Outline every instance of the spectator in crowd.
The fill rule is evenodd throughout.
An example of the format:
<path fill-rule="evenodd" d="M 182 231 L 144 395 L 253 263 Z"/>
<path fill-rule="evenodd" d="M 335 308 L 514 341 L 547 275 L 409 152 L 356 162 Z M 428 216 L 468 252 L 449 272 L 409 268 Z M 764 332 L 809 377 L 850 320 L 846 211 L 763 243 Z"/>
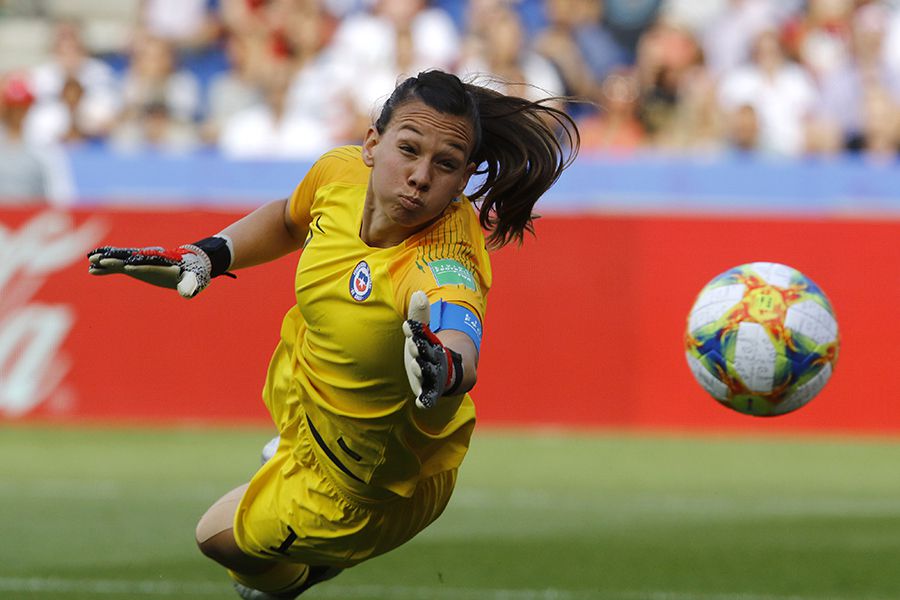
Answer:
<path fill-rule="evenodd" d="M 289 96 L 291 109 L 321 121 L 331 132 L 332 138 L 337 142 L 344 141 L 356 143 L 361 139 L 360 134 L 369 118 L 363 119 L 362 111 L 355 106 L 352 93 L 353 81 L 342 69 L 342 58 L 337 47 L 333 42 L 338 22 L 335 16 L 326 9 L 323 2 L 316 0 L 294 0 L 298 5 L 288 16 L 290 34 L 289 39 L 292 50 L 291 61 L 293 72 Z M 409 63 L 408 53 L 400 53 L 397 65 Z M 410 49 L 407 44 L 400 49 Z"/>
<path fill-rule="evenodd" d="M 426 0 L 372 0 L 372 9 L 351 15 L 342 21 L 335 35 L 335 46 L 345 54 L 345 59 L 361 67 L 378 67 L 385 65 L 389 68 L 398 67 L 403 71 L 418 71 L 424 68 L 447 68 L 455 66 L 459 58 L 459 34 L 448 14 L 438 8 L 430 6 Z"/>
<path fill-rule="evenodd" d="M 678 127 L 679 105 L 685 94 L 685 82 L 688 75 L 703 68 L 702 54 L 697 41 L 688 29 L 660 19 L 641 38 L 637 49 L 636 74 L 640 90 L 640 116 L 652 145 L 679 146 L 684 144 L 674 141 L 675 134 L 674 129 Z"/>
<path fill-rule="evenodd" d="M 218 0 L 143 0 L 140 15 L 142 27 L 152 36 L 164 39 L 176 48 L 184 50 L 202 50 L 213 46 L 222 35 L 223 27 Z"/>
<path fill-rule="evenodd" d="M 535 48 L 555 66 L 561 76 L 567 95 L 582 97 L 594 96 L 601 84 L 612 71 L 628 63 L 627 57 L 623 49 L 602 24 L 604 0 L 545 0 L 545 8 L 549 23 L 536 40 Z M 567 105 L 568 112 L 578 115 L 581 104 Z"/>
<path fill-rule="evenodd" d="M 337 23 L 336 17 L 318 0 L 273 0 L 263 3 L 246 0 L 225 0 L 223 8 L 228 29 L 228 53 L 233 69 L 215 78 L 210 87 L 209 118 L 204 128 L 205 139 L 214 141 L 225 120 L 234 115 L 236 111 L 257 104 L 255 113 L 264 103 L 261 92 L 272 64 L 280 64 L 283 71 L 289 74 L 290 82 L 285 113 L 318 120 L 329 130 L 328 137 L 335 140 L 359 141 L 355 126 L 358 111 L 349 96 L 355 77 L 352 66 L 343 60 L 332 43 Z"/>
<path fill-rule="evenodd" d="M 690 30 L 697 37 L 710 28 L 711 24 L 726 10 L 731 0 L 704 0 L 700 3 L 696 0 L 663 0 L 659 13 L 659 17 L 669 22 L 675 23 Z"/>
<path fill-rule="evenodd" d="M 863 125 L 863 100 L 866 90 L 875 87 L 890 89 L 892 78 L 883 60 L 881 51 L 887 26 L 890 21 L 890 9 L 879 1 L 861 5 L 853 15 L 850 24 L 849 56 L 839 65 L 822 73 L 820 78 L 821 100 L 819 111 L 819 120 L 838 129 L 843 143 L 858 147 Z"/>
<path fill-rule="evenodd" d="M 433 67 L 456 72 L 502 91 L 534 98 L 553 94 L 593 100 L 567 103 L 566 110 L 585 125 L 585 146 L 620 152 L 638 147 L 680 152 L 713 152 L 731 148 L 789 156 L 836 153 L 845 150 L 889 154 L 891 132 L 873 129 L 874 114 L 888 119 L 900 100 L 900 4 L 894 0 L 546 0 L 274 0 L 146 0 L 141 3 L 130 63 L 122 78 L 86 50 L 78 23 L 66 21 L 55 26 L 51 59 L 31 71 L 33 103 L 24 122 L 23 136 L 32 144 L 71 144 L 112 140 L 115 148 L 165 147 L 182 151 L 196 146 L 195 126 L 202 121 L 202 139 L 235 155 L 297 155 L 302 144 L 273 141 L 274 131 L 301 129 L 311 135 L 309 146 L 359 142 L 371 119 L 371 110 L 402 75 Z M 232 137 L 255 122 L 268 124 L 254 131 L 244 152 Z M 197 49 L 221 56 L 210 63 L 196 60 Z M 212 65 L 226 62 L 229 68 L 211 79 Z M 630 81 L 637 81 L 639 97 L 630 100 Z M 229 140 L 218 143 L 228 122 Z"/>
<path fill-rule="evenodd" d="M 288 39 L 289 29 L 287 21 L 290 15 L 304 5 L 321 4 L 321 0 L 221 0 L 220 12 L 226 35 L 244 38 L 255 38 L 263 41 L 274 57 L 281 59 L 288 58 L 291 50 Z"/>
<path fill-rule="evenodd" d="M 262 102 L 261 83 L 263 67 L 270 58 L 270 50 L 261 36 L 232 34 L 228 38 L 225 45 L 230 68 L 212 77 L 207 94 L 208 98 L 202 130 L 202 137 L 206 142 L 215 144 L 225 122 L 240 111 Z"/>
<path fill-rule="evenodd" d="M 273 27 L 270 23 L 266 4 L 255 0 L 221 0 L 220 13 L 224 28 L 226 37 L 246 38 L 251 37 L 261 39 L 265 39 L 270 46 L 275 45 L 269 43 Z"/>
<path fill-rule="evenodd" d="M 666 128 L 658 132 L 654 141 L 660 147 L 670 152 L 709 155 L 721 152 L 728 143 L 725 122 L 718 100 L 717 80 L 709 71 L 702 59 L 702 55 L 697 54 L 695 62 L 688 64 L 678 78 L 675 107 Z"/>
<path fill-rule="evenodd" d="M 760 139 L 760 126 L 756 109 L 751 104 L 742 104 L 729 112 L 726 136 L 726 147 L 737 155 L 750 155 L 758 152 Z"/>
<path fill-rule="evenodd" d="M 458 64 L 460 53 L 460 36 L 451 18 L 445 11 L 429 5 L 426 0 L 372 0 L 370 9 L 348 15 L 339 23 L 328 49 L 336 58 L 334 76 L 340 91 L 355 117 L 348 135 L 351 139 L 361 140 L 372 119 L 372 112 L 402 75 L 411 75 L 430 68 L 453 71 Z"/>
<path fill-rule="evenodd" d="M 630 70 L 622 69 L 607 75 L 594 98 L 600 111 L 579 120 L 579 128 L 581 135 L 581 151 L 587 153 L 628 154 L 640 149 L 645 142 L 645 131 L 638 115 L 639 86 L 635 75 Z"/>
<path fill-rule="evenodd" d="M 289 8 L 284 15 L 285 34 L 289 47 L 291 60 L 295 69 L 302 67 L 306 64 L 315 60 L 332 41 L 340 20 L 326 8 L 325 3 L 321 0 L 281 0 L 288 3 Z"/>
<path fill-rule="evenodd" d="M 82 40 L 80 25 L 70 21 L 56 23 L 50 60 L 33 68 L 31 78 L 36 102 L 34 114 L 29 117 L 29 137 L 36 136 L 33 141 L 41 143 L 53 143 L 63 141 L 59 136 L 70 130 L 71 122 L 61 127 L 59 123 L 62 105 L 73 105 L 73 96 L 78 95 L 78 126 L 85 137 L 102 138 L 109 134 L 115 123 L 121 105 L 117 79 L 113 71 L 106 63 L 89 55 Z"/>
<path fill-rule="evenodd" d="M 835 121 L 823 118 L 821 115 L 815 114 L 809 120 L 806 125 L 806 144 L 801 155 L 822 158 L 836 156 L 845 150 L 846 142 L 844 134 L 840 127 Z"/>
<path fill-rule="evenodd" d="M 13 203 L 18 205 L 27 204 L 43 204 L 47 196 L 48 183 L 44 165 L 39 155 L 24 141 L 24 124 L 28 113 L 35 100 L 26 78 L 20 75 L 12 75 L 0 79 L 0 205 Z"/>
<path fill-rule="evenodd" d="M 490 35 L 490 31 L 494 25 L 493 20 L 499 9 L 510 9 L 510 0 L 470 0 L 465 6 L 461 40 L 461 48 L 458 68 L 459 72 L 465 72 L 467 64 L 473 62 L 486 55 L 486 45 Z M 482 58 L 480 63 L 486 62 Z"/>
<path fill-rule="evenodd" d="M 298 70 L 315 61 L 321 54 L 323 49 L 331 43 L 339 21 L 326 7 L 322 0 L 272 0 L 267 6 L 270 30 L 277 32 L 278 37 L 279 55 L 290 62 L 293 70 Z"/>
<path fill-rule="evenodd" d="M 153 101 L 144 106 L 139 113 L 116 129 L 110 139 L 112 149 L 121 153 L 154 152 L 168 154 L 182 154 L 190 152 L 198 148 L 200 144 L 198 133 L 191 123 L 173 118 L 167 105 L 160 101 Z"/>
<path fill-rule="evenodd" d="M 196 77 L 189 71 L 178 67 L 174 49 L 170 43 L 143 30 L 137 30 L 131 52 L 130 63 L 123 77 L 124 120 L 139 118 L 143 113 L 144 108 L 150 104 L 160 102 L 166 105 L 168 111 L 174 118 L 186 123 L 193 122 L 199 115 L 201 108 L 200 86 Z"/>
<path fill-rule="evenodd" d="M 499 2 L 485 11 L 484 22 L 486 26 L 466 38 L 466 53 L 458 71 L 466 78 L 476 77 L 478 83 L 508 95 L 515 95 L 532 100 L 565 94 L 563 82 L 550 61 L 531 49 L 526 42 L 522 23 L 516 11 L 503 2 Z"/>
<path fill-rule="evenodd" d="M 900 109 L 886 88 L 878 85 L 870 85 L 865 89 L 862 101 L 862 123 L 860 131 L 849 142 L 850 151 L 858 152 L 868 159 L 880 162 L 896 162 L 898 155 L 898 142 L 900 142 Z"/>
<path fill-rule="evenodd" d="M 32 109 L 26 122 L 26 136 L 29 142 L 36 145 L 51 145 L 56 144 L 75 145 L 90 139 L 92 131 L 98 130 L 92 123 L 88 105 L 85 100 L 86 94 L 84 87 L 76 77 L 70 75 L 64 82 L 58 98 L 46 99 Z"/>
<path fill-rule="evenodd" d="M 315 33 L 312 40 L 305 37 L 311 32 L 304 21 L 310 13 L 321 13 L 334 16 L 327 6 L 334 3 L 323 0 L 221 0 L 222 4 L 221 12 L 227 35 L 242 38 L 251 38 L 263 41 L 273 58 L 290 60 L 297 55 L 305 55 L 309 47 L 318 45 L 321 35 Z M 330 25 L 332 29 L 337 26 L 336 16 Z"/>
<path fill-rule="evenodd" d="M 814 114 L 819 98 L 815 83 L 809 74 L 802 66 L 786 58 L 777 34 L 773 29 L 761 34 L 755 42 L 751 61 L 724 76 L 719 86 L 719 101 L 726 114 L 748 103 L 756 110 L 760 124 L 760 148 L 764 151 L 786 156 L 797 156 L 803 152 L 806 144 L 807 124 Z"/>
<path fill-rule="evenodd" d="M 708 67 L 714 76 L 721 77 L 744 64 L 748 60 L 753 41 L 764 31 L 776 28 L 780 22 L 779 18 L 780 14 L 775 0 L 728 0 L 728 4 L 701 32 L 701 43 Z"/>
<path fill-rule="evenodd" d="M 321 154 L 334 143 L 327 126 L 316 118 L 291 109 L 287 99 L 291 80 L 291 73 L 288 64 L 283 62 L 271 62 L 263 82 L 264 102 L 238 112 L 225 121 L 219 141 L 219 148 L 226 157 L 248 159 L 275 158 L 282 159 L 311 159 Z"/>
<path fill-rule="evenodd" d="M 881 51 L 883 64 L 890 78 L 888 82 L 888 86 L 894 96 L 900 99 L 900 7 L 894 5 L 886 23 Z"/>
<path fill-rule="evenodd" d="M 606 25 L 631 58 L 634 56 L 640 38 L 646 30 L 656 22 L 663 0 L 604 0 L 604 19 Z"/>
<path fill-rule="evenodd" d="M 781 36 L 787 55 L 804 67 L 819 86 L 827 78 L 837 72 L 844 71 L 851 61 L 852 24 L 855 0 L 807 0 L 805 8 L 786 22 L 782 29 Z"/>

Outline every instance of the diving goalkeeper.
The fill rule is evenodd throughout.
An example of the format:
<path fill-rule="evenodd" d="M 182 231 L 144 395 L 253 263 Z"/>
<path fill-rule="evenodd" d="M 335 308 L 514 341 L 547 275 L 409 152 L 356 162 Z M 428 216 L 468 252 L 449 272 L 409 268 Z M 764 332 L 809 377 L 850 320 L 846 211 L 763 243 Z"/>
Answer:
<path fill-rule="evenodd" d="M 175 249 L 101 247 L 89 253 L 90 273 L 97 275 L 123 274 L 194 297 L 216 277 L 301 250 L 295 281 L 296 303 L 285 315 L 262 394 L 279 433 L 277 448 L 251 480 L 222 496 L 201 518 L 196 531 L 200 551 L 227 569 L 241 598 L 260 600 L 292 598 L 343 570 L 402 545 L 435 520 L 447 506 L 476 421 L 470 391 L 475 381 L 491 273 L 487 249 L 520 240 L 532 226 L 534 205 L 577 153 L 578 133 L 570 117 L 547 103 L 506 96 L 440 71 L 427 71 L 399 83 L 360 146 L 341 147 L 321 156 L 288 199 L 266 204 L 216 235 Z M 463 193 L 477 168 L 485 177 L 470 198 Z"/>

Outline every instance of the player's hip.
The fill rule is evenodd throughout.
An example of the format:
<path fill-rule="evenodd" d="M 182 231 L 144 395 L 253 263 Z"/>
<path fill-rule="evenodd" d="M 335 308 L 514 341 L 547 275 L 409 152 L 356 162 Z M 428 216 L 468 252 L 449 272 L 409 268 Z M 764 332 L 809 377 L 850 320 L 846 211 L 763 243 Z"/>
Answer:
<path fill-rule="evenodd" d="M 379 498 L 373 498 L 370 486 L 360 486 L 368 495 L 363 497 L 348 488 L 345 477 L 337 478 L 331 465 L 325 465 L 307 422 L 297 430 L 295 443 L 278 452 L 254 477 L 239 507 L 235 520 L 235 537 L 242 549 L 252 555 L 293 560 L 299 562 L 347 567 L 388 551 L 408 541 L 437 518 L 449 502 L 456 480 L 456 469 L 447 470 L 420 480 L 409 498 L 383 491 Z"/>

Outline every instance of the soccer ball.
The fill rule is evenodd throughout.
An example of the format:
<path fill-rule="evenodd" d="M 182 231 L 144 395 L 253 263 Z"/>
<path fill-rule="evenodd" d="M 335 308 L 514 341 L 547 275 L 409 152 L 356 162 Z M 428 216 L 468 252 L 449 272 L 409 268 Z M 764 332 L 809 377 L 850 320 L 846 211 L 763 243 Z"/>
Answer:
<path fill-rule="evenodd" d="M 788 413 L 805 405 L 819 393 L 832 375 L 839 349 L 838 326 L 829 300 L 813 281 L 795 269 L 778 263 L 756 262 L 735 267 L 713 278 L 700 292 L 688 316 L 685 338 L 686 358 L 692 373 L 701 386 L 721 404 L 742 413 L 757 416 L 773 416 Z"/>

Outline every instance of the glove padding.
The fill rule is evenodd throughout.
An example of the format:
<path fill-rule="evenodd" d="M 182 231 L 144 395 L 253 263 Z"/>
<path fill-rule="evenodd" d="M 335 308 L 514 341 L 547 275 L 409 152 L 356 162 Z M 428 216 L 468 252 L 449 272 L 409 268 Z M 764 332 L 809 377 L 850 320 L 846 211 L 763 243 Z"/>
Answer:
<path fill-rule="evenodd" d="M 159 247 L 135 248 L 122 248 L 106 246 L 95 249 L 88 253 L 90 274 L 97 275 L 124 274 L 153 285 L 177 290 L 180 295 L 186 298 L 193 298 L 210 283 L 212 268 L 209 256 L 200 248 L 192 244 L 188 244 L 171 249 L 166 249 Z"/>
<path fill-rule="evenodd" d="M 458 387 L 462 377 L 462 363 L 460 355 L 442 344 L 429 327 L 430 317 L 430 307 L 426 293 L 417 290 L 411 297 L 408 313 L 408 318 L 403 324 L 403 331 L 406 336 L 404 356 L 404 362 L 410 386 L 416 397 L 416 405 L 421 409 L 431 409 L 442 395 L 453 392 Z"/>

